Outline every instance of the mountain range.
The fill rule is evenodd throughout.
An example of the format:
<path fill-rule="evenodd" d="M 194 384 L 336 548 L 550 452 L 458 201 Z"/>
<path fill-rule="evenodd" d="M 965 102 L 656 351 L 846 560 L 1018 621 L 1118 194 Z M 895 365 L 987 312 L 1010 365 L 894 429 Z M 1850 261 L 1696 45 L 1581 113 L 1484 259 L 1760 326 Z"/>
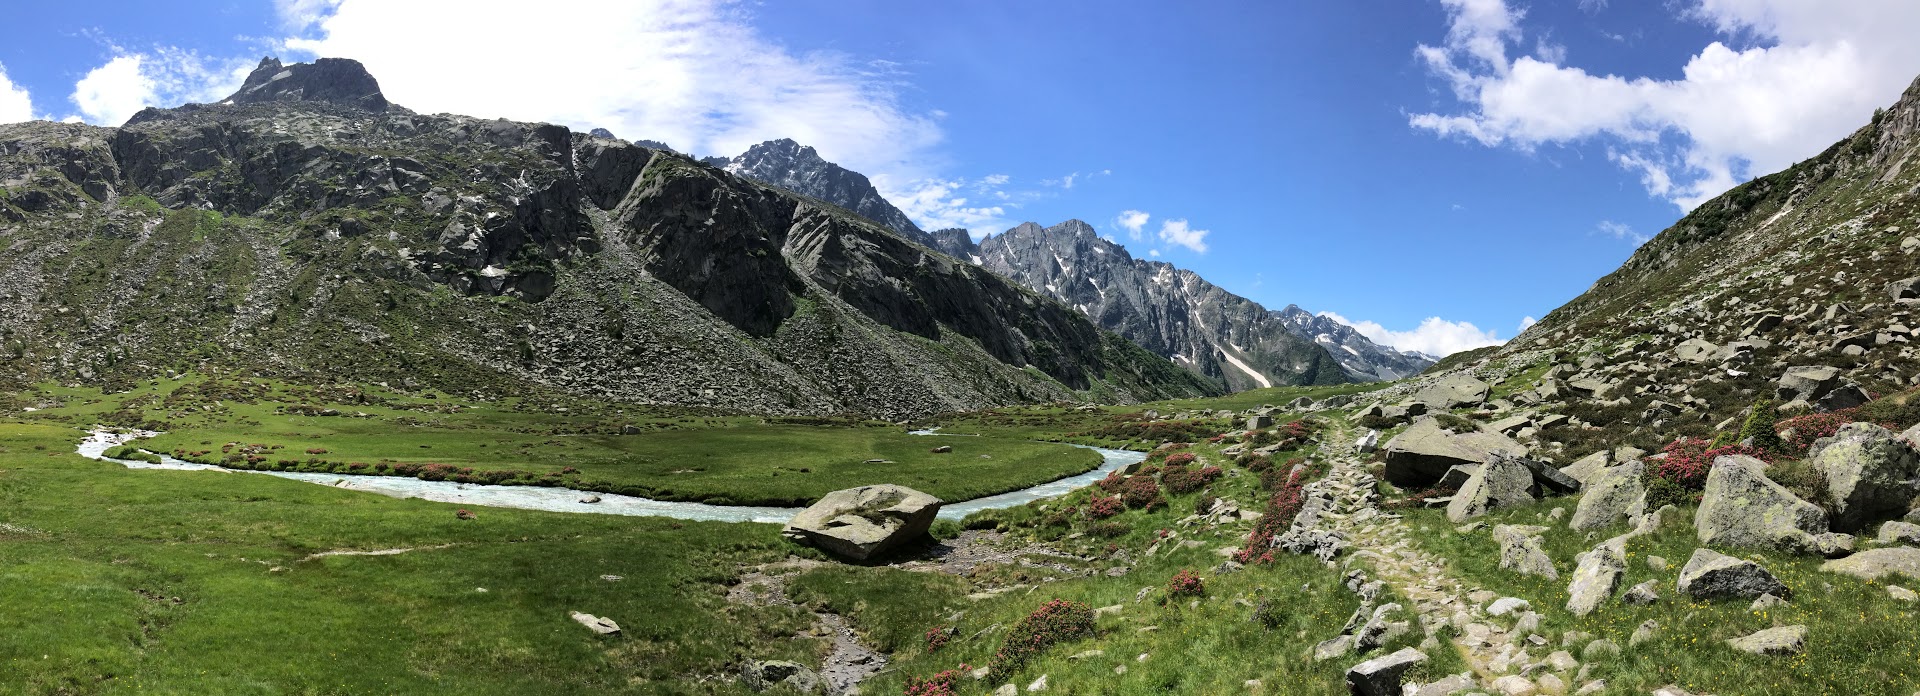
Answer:
<path fill-rule="evenodd" d="M 666 149 L 539 124 L 417 113 L 388 101 L 361 64 L 340 58 L 286 66 L 269 57 L 226 101 L 141 111 L 120 128 L 41 122 L 0 126 L 0 356 L 11 381 L 78 380 L 117 384 L 196 368 L 310 378 L 382 381 L 418 388 L 490 395 L 555 389 L 623 401 L 783 413 L 857 412 L 896 418 L 949 410 L 1060 400 L 1134 401 L 1221 393 L 1221 388 L 1101 328 L 1071 307 L 950 257 L 848 209 L 757 182 Z"/>
<path fill-rule="evenodd" d="M 816 150 L 788 139 L 759 143 L 738 157 L 713 160 L 731 172 L 836 205 L 882 224 L 912 240 L 980 266 L 1075 308 L 1101 325 L 1225 389 L 1236 391 L 1273 386 L 1392 380 L 1420 373 L 1438 358 L 1380 346 L 1345 324 L 1292 306 L 1275 312 L 1216 286 L 1195 273 L 1163 262 L 1133 258 L 1121 244 L 1100 236 L 1088 223 L 1074 219 L 1048 228 L 1029 222 L 976 243 L 965 229 L 944 229 L 927 234 L 876 190 L 867 177 L 825 160 Z"/>

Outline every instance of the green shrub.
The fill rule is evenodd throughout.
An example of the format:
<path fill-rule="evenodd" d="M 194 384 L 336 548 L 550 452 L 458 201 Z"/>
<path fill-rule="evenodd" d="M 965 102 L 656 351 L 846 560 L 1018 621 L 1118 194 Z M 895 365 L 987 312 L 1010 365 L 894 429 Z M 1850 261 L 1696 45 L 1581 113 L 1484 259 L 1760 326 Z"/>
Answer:
<path fill-rule="evenodd" d="M 990 679 L 1004 679 L 1015 674 L 1035 657 L 1054 645 L 1090 636 L 1094 629 L 1094 612 L 1088 604 L 1054 598 L 1023 619 L 1009 632 L 1001 647 L 993 656 L 989 664 Z"/>

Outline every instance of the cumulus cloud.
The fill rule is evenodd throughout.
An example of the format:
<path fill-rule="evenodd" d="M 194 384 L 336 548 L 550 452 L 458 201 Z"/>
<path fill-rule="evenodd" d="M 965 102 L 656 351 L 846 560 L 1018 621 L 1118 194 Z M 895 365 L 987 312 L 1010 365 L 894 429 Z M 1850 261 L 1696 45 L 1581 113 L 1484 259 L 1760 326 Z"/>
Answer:
<path fill-rule="evenodd" d="M 1429 317 L 1414 329 L 1407 331 L 1393 331 L 1374 321 L 1354 321 L 1332 312 L 1321 312 L 1319 316 L 1324 316 L 1349 326 L 1376 343 L 1404 351 L 1414 351 L 1439 357 L 1466 350 L 1504 343 L 1493 330 L 1483 331 L 1471 323 L 1448 321 L 1438 317 Z M 1523 327 L 1529 325 L 1529 318 L 1522 323 Z"/>
<path fill-rule="evenodd" d="M 980 185 L 963 179 L 927 179 L 884 195 L 925 230 L 956 228 L 966 228 L 975 238 L 1008 228 L 1005 206 L 997 205 L 976 205 L 960 193 L 963 189 L 976 188 Z M 989 188 L 988 193 L 1000 193 Z"/>
<path fill-rule="evenodd" d="M 1127 231 L 1130 239 L 1136 241 L 1141 240 L 1144 228 L 1150 219 L 1150 214 L 1144 211 L 1130 209 L 1121 212 L 1114 220 L 1115 225 Z"/>
<path fill-rule="evenodd" d="M 0 64 L 0 124 L 21 122 L 35 120 L 29 91 L 24 87 L 14 84 L 6 74 L 4 66 Z"/>
<path fill-rule="evenodd" d="M 894 201 L 943 189 L 949 182 L 928 180 L 925 151 L 942 139 L 938 112 L 911 109 L 899 98 L 905 76 L 897 65 L 830 52 L 795 52 L 768 39 L 750 25 L 749 5 L 721 0 L 548 0 L 535 8 L 505 0 L 280 0 L 282 17 L 300 28 L 285 47 L 301 55 L 358 58 L 374 74 L 391 100 L 417 110 L 557 123 L 577 128 L 604 127 L 625 137 L 658 140 L 689 153 L 733 155 L 767 139 L 789 138 L 813 146 L 826 158 L 891 184 L 880 191 Z"/>
<path fill-rule="evenodd" d="M 1504 0 L 1441 0 L 1451 21 L 1443 44 L 1419 46 L 1415 54 L 1449 86 L 1463 109 L 1454 113 L 1415 113 L 1408 118 L 1414 128 L 1484 144 L 1528 150 L 1547 144 L 1606 143 L 1612 162 L 1639 175 L 1650 193 L 1688 210 L 1750 176 L 1778 170 L 1824 149 L 1865 123 L 1875 108 L 1895 101 L 1920 67 L 1920 43 L 1910 39 L 1920 25 L 1920 4 L 1904 0 L 1861 0 L 1839 3 L 1816 0 L 1690 0 L 1678 6 L 1686 19 L 1703 23 L 1726 39 L 1705 45 L 1681 67 L 1679 79 L 1595 74 L 1565 63 L 1561 52 L 1536 48 L 1536 55 L 1512 57 L 1524 47 L 1523 15 Z M 1582 3 L 1590 12 L 1605 8 L 1605 2 Z"/>
<path fill-rule="evenodd" d="M 1537 319 L 1531 316 L 1526 316 L 1521 319 L 1516 333 L 1524 332 L 1529 328 L 1537 323 Z"/>
<path fill-rule="evenodd" d="M 166 46 L 143 52 L 132 52 L 115 47 L 115 55 L 104 64 L 91 70 L 76 83 L 70 99 L 82 120 L 99 125 L 119 126 L 141 109 L 151 106 L 168 107 L 190 102 L 212 102 L 226 97 L 241 85 L 252 64 L 243 58 L 215 59 L 190 51 Z"/>
<path fill-rule="evenodd" d="M 1204 253 L 1209 249 L 1204 240 L 1211 233 L 1207 230 L 1192 229 L 1188 221 L 1184 219 L 1170 219 L 1163 220 L 1157 235 L 1160 241 L 1170 244 L 1187 248 L 1197 253 Z"/>

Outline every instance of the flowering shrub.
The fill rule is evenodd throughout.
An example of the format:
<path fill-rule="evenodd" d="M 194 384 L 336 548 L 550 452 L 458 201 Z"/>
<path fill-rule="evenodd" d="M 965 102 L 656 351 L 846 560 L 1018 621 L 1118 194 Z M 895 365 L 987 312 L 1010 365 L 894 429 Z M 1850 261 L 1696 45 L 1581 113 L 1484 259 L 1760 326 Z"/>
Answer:
<path fill-rule="evenodd" d="M 1096 520 L 1109 518 L 1126 510 L 1125 506 L 1119 498 L 1114 496 L 1103 496 L 1096 493 L 1092 497 L 1086 510 L 1087 516 Z"/>
<path fill-rule="evenodd" d="M 927 643 L 927 653 L 936 652 L 950 641 L 955 631 L 952 627 L 944 625 L 937 625 L 926 632 L 925 636 Z"/>
<path fill-rule="evenodd" d="M 1787 453 L 1796 456 L 1804 456 L 1817 440 L 1833 436 L 1843 425 L 1864 420 L 1859 408 L 1853 408 L 1824 413 L 1809 414 L 1782 420 L 1775 424 L 1776 431 L 1780 433 Z M 1880 423 L 1884 427 L 1898 431 L 1898 424 Z"/>
<path fill-rule="evenodd" d="M 1149 510 L 1166 504 L 1161 494 L 1158 482 L 1150 475 L 1137 475 L 1127 479 L 1121 490 L 1120 497 L 1127 506 L 1132 509 Z"/>
<path fill-rule="evenodd" d="M 1169 597 L 1195 596 L 1193 597 L 1203 596 L 1205 591 L 1204 583 L 1201 577 L 1189 570 L 1182 569 L 1168 583 L 1166 590 Z"/>
<path fill-rule="evenodd" d="M 1223 474 L 1222 470 L 1216 466 L 1209 466 L 1196 471 L 1183 467 L 1174 467 L 1170 465 L 1162 475 L 1161 480 L 1170 494 L 1184 494 L 1198 490 Z"/>
<path fill-rule="evenodd" d="M 1709 441 L 1683 437 L 1668 445 L 1662 450 L 1666 457 L 1655 461 L 1651 474 L 1690 491 L 1702 490 L 1714 460 L 1720 456 L 1737 455 L 1746 455 L 1771 462 L 1772 454 L 1759 448 L 1736 445 L 1713 447 Z"/>
<path fill-rule="evenodd" d="M 1192 452 L 1179 452 L 1167 456 L 1165 460 L 1165 466 L 1170 467 L 1181 466 L 1185 466 L 1194 462 L 1198 458 Z"/>
<path fill-rule="evenodd" d="M 1105 521 L 1094 524 L 1087 530 L 1087 534 L 1100 538 L 1113 538 L 1125 535 L 1131 531 L 1131 527 L 1123 523 L 1111 521 Z"/>
<path fill-rule="evenodd" d="M 464 520 L 469 520 L 476 519 L 477 516 L 469 510 L 463 508 L 456 511 L 456 518 Z"/>
<path fill-rule="evenodd" d="M 1125 482 L 1125 478 L 1117 468 L 1095 484 L 1103 491 L 1110 493 L 1114 492 L 1120 489 Z"/>
<path fill-rule="evenodd" d="M 956 696 L 960 678 L 969 673 L 972 668 L 963 662 L 958 668 L 942 671 L 926 679 L 911 676 L 907 677 L 904 693 L 905 696 Z"/>
<path fill-rule="evenodd" d="M 1051 646 L 1092 635 L 1094 627 L 1094 613 L 1089 605 L 1055 598 L 1043 605 L 1009 631 L 1000 649 L 994 654 L 989 664 L 989 674 L 996 678 L 1004 678 L 1016 673 L 1036 656 Z"/>
<path fill-rule="evenodd" d="M 1067 438 L 1081 438 L 1086 437 L 1111 440 L 1129 440 L 1155 442 L 1173 442 L 1190 443 L 1204 440 L 1217 434 L 1219 430 L 1218 423 L 1200 420 L 1160 421 L 1146 421 L 1141 414 L 1129 414 L 1116 417 L 1114 422 L 1097 428 L 1068 434 Z"/>
<path fill-rule="evenodd" d="M 1269 500 L 1263 514 L 1250 534 L 1246 546 L 1235 554 L 1235 560 L 1245 564 L 1265 564 L 1273 561 L 1272 544 L 1274 538 L 1291 527 L 1293 519 L 1301 510 L 1305 500 L 1303 491 L 1310 469 L 1298 469 L 1276 481 L 1277 490 Z M 1278 474 L 1278 469 L 1263 473 L 1263 484 L 1267 474 Z"/>

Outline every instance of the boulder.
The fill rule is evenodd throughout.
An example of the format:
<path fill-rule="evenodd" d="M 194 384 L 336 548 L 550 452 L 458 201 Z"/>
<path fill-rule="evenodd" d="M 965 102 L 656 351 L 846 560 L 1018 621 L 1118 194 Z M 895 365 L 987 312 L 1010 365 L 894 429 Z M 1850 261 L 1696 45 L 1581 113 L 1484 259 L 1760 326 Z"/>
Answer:
<path fill-rule="evenodd" d="M 1581 490 L 1583 484 L 1578 480 L 1545 462 L 1524 457 L 1515 457 L 1528 468 L 1537 483 L 1545 489 L 1561 494 L 1575 493 Z"/>
<path fill-rule="evenodd" d="M 1592 485 L 1599 473 L 1611 466 L 1615 460 L 1612 452 L 1607 450 L 1601 450 L 1585 456 L 1566 466 L 1561 468 L 1561 472 L 1576 480 L 1584 486 Z"/>
<path fill-rule="evenodd" d="M 1861 387 L 1849 381 L 1842 380 L 1840 384 L 1812 402 L 1815 411 L 1825 413 L 1857 407 L 1870 401 L 1870 395 Z"/>
<path fill-rule="evenodd" d="M 1843 574 L 1870 581 L 1876 581 L 1890 575 L 1903 575 L 1911 579 L 1920 580 L 1920 549 L 1902 546 L 1867 550 L 1840 559 L 1827 561 L 1821 567 L 1822 571 Z"/>
<path fill-rule="evenodd" d="M 1771 594 L 1777 597 L 1791 597 L 1791 591 L 1768 571 L 1753 561 L 1730 557 L 1703 547 L 1697 548 L 1680 573 L 1676 585 L 1677 592 L 1700 600 L 1756 598 L 1764 594 Z"/>
<path fill-rule="evenodd" d="M 1789 367 L 1777 381 L 1776 398 L 1782 402 L 1801 400 L 1811 402 L 1823 396 L 1837 386 L 1841 372 L 1838 368 L 1822 366 Z"/>
<path fill-rule="evenodd" d="M 1366 433 L 1357 440 L 1355 446 L 1355 450 L 1360 453 L 1370 453 L 1378 449 L 1381 432 L 1370 428 Z"/>
<path fill-rule="evenodd" d="M 879 484 L 835 491 L 826 495 L 791 519 L 781 533 L 785 536 L 853 560 L 864 560 L 927 533 L 943 503 L 937 498 L 907 487 L 889 484 Z"/>
<path fill-rule="evenodd" d="M 1576 558 L 1577 563 L 1569 589 L 1569 596 L 1566 609 L 1576 616 L 1584 616 L 1594 611 L 1611 597 L 1618 587 L 1625 570 L 1624 537 L 1602 544 Z"/>
<path fill-rule="evenodd" d="M 1883 524 L 1878 532 L 1878 539 L 1882 542 L 1920 546 L 1920 525 L 1898 521 L 1891 521 Z"/>
<path fill-rule="evenodd" d="M 1363 662 L 1350 668 L 1346 674 L 1346 681 L 1351 694 L 1355 696 L 1399 696 L 1403 695 L 1402 680 L 1405 672 L 1415 665 L 1426 661 L 1428 656 L 1413 648 L 1404 648 L 1391 654 Z"/>
<path fill-rule="evenodd" d="M 1251 416 L 1246 419 L 1246 430 L 1258 430 L 1273 427 L 1273 418 L 1269 415 L 1260 414 Z"/>
<path fill-rule="evenodd" d="M 1480 465 L 1462 465 L 1449 468 L 1434 485 L 1437 488 L 1457 491 L 1464 487 L 1469 479 L 1479 470 Z"/>
<path fill-rule="evenodd" d="M 1486 426 L 1487 430 L 1514 437 L 1520 431 L 1533 425 L 1532 417 L 1528 415 L 1518 415 L 1491 422 Z"/>
<path fill-rule="evenodd" d="M 1529 503 L 1539 499 L 1539 489 L 1532 472 L 1520 459 L 1503 454 L 1493 454 L 1466 482 L 1448 505 L 1447 514 L 1450 521 L 1457 524 L 1497 509 Z"/>
<path fill-rule="evenodd" d="M 1545 531 L 1546 527 L 1515 525 L 1499 525 L 1494 528 L 1493 537 L 1501 546 L 1500 567 L 1514 570 L 1524 575 L 1533 575 L 1558 580 L 1558 574 L 1550 558 L 1543 548 L 1543 542 L 1539 535 Z"/>
<path fill-rule="evenodd" d="M 1524 446 L 1503 435 L 1481 431 L 1453 435 L 1441 428 L 1436 420 L 1423 417 L 1403 432 L 1386 443 L 1386 478 L 1396 485 L 1412 488 L 1433 485 L 1451 466 L 1483 464 L 1494 451 L 1525 452 Z"/>
<path fill-rule="evenodd" d="M 1893 301 L 1909 300 L 1920 298 L 1920 277 L 1914 277 L 1891 282 L 1885 288 Z M 1906 247 L 1903 242 L 1903 249 Z"/>
<path fill-rule="evenodd" d="M 1717 362 L 1717 355 L 1721 352 L 1721 347 L 1710 342 L 1695 338 L 1681 343 L 1674 348 L 1674 353 L 1682 362 L 1693 363 L 1702 363 Z"/>
<path fill-rule="evenodd" d="M 1606 468 L 1591 476 L 1585 493 L 1578 503 L 1569 523 L 1571 529 L 1584 531 L 1603 528 L 1623 519 L 1637 519 L 1645 513 L 1646 495 L 1644 480 L 1646 466 L 1641 461 L 1632 461 L 1619 466 Z"/>
<path fill-rule="evenodd" d="M 1442 378 L 1415 393 L 1414 399 L 1427 404 L 1430 408 L 1442 411 L 1447 411 L 1461 406 L 1478 405 L 1485 402 L 1490 392 L 1490 385 L 1465 373 L 1456 373 Z"/>
<path fill-rule="evenodd" d="M 817 693 L 823 691 L 824 684 L 818 674 L 806 666 L 790 661 L 756 661 L 748 661 L 742 668 L 742 680 L 749 689 L 755 692 L 762 692 L 784 683 L 798 693 Z"/>
<path fill-rule="evenodd" d="M 1764 548 L 1809 553 L 1818 551 L 1814 536 L 1827 531 L 1826 513 L 1820 508 L 1799 498 L 1763 474 L 1765 463 L 1744 455 L 1720 456 L 1712 466 L 1695 520 L 1698 540 L 1704 544 L 1739 547 Z"/>
<path fill-rule="evenodd" d="M 1831 512 L 1832 528 L 1843 531 L 1855 531 L 1874 521 L 1896 518 L 1907 512 L 1911 502 L 1920 492 L 1920 452 L 1890 431 L 1870 423 L 1852 423 L 1844 426 L 1832 436 L 1818 440 L 1809 451 L 1807 459 L 1827 480 L 1828 499 L 1823 501 Z"/>
<path fill-rule="evenodd" d="M 1647 580 L 1629 589 L 1622 598 L 1627 604 L 1640 605 L 1648 605 L 1658 602 L 1660 598 L 1657 591 L 1658 580 Z"/>
<path fill-rule="evenodd" d="M 1735 649 L 1758 655 L 1795 655 L 1801 653 L 1804 649 L 1808 627 L 1804 625 L 1793 625 L 1767 629 L 1742 637 L 1726 640 L 1727 644 Z"/>

